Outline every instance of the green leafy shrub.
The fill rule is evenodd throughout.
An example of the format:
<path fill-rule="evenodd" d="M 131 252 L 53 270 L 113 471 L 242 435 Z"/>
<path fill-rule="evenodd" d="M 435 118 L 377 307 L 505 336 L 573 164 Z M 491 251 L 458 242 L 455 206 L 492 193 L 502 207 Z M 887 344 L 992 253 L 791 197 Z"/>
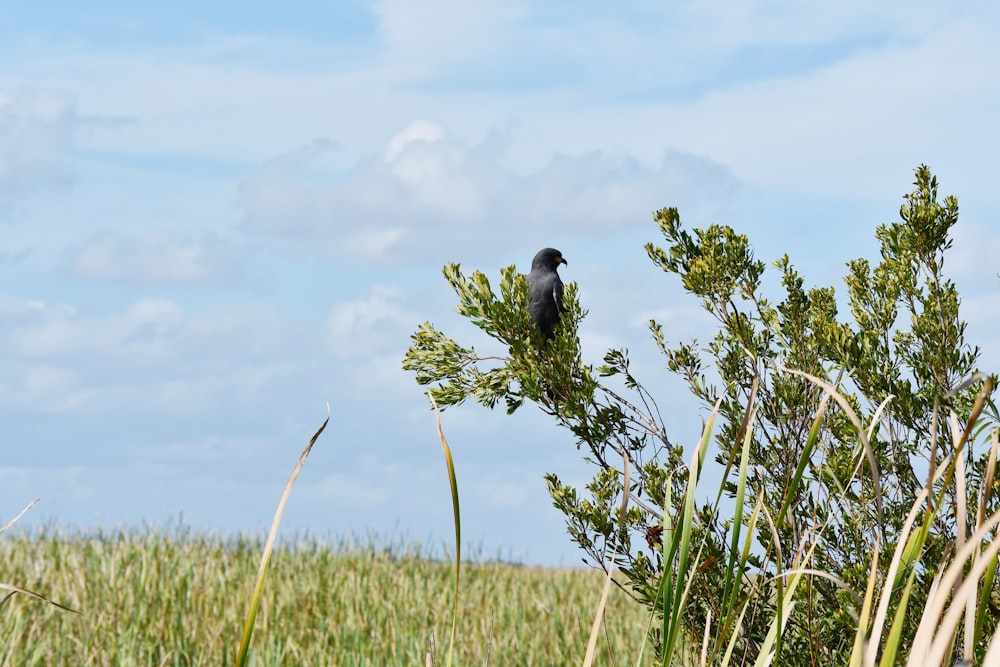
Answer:
<path fill-rule="evenodd" d="M 575 284 L 565 286 L 565 312 L 554 340 L 542 340 L 526 312 L 526 281 L 512 266 L 502 270 L 498 295 L 482 272 L 464 275 L 456 263 L 445 267 L 444 275 L 459 297 L 458 312 L 506 347 L 506 354 L 480 356 L 427 323 L 418 328 L 403 363 L 443 408 L 472 399 L 491 409 L 502 402 L 511 414 L 529 401 L 570 431 L 594 469 L 593 481 L 578 489 L 549 474 L 545 477 L 555 506 L 564 514 L 569 535 L 595 565 L 621 569 L 624 589 L 655 612 L 649 635 L 663 663 L 847 664 L 880 641 L 857 640 L 869 631 L 863 592 L 884 595 L 897 648 L 905 655 L 913 643 L 925 609 L 905 600 L 931 598 L 940 575 L 972 532 L 998 510 L 989 451 L 976 446 L 999 421 L 991 396 L 995 378 L 977 373 L 978 348 L 966 344 L 955 284 L 944 276 L 944 260 L 959 207 L 954 196 L 939 202 L 936 178 L 922 165 L 897 221 L 877 227 L 881 261 L 852 260 L 845 281 L 849 317 L 840 314 L 834 287 L 808 288 L 786 255 L 775 262 L 784 294 L 772 301 L 761 286 L 768 265 L 754 257 L 748 238 L 723 225 L 685 230 L 676 208 L 665 208 L 653 215 L 666 244 L 645 246 L 653 264 L 676 276 L 719 325 L 712 340 L 670 343 L 661 325 L 651 321 L 649 331 L 672 370 L 712 416 L 690 459 L 668 436 L 654 399 L 632 372 L 627 350 L 609 350 L 598 368 L 583 364 L 577 327 L 585 316 Z M 986 646 L 969 646 L 973 637 L 989 637 L 998 623 L 990 574 L 977 592 L 977 629 L 952 643 L 957 656 Z M 714 496 L 696 495 L 710 434 L 714 436 L 723 483 Z M 903 571 L 885 580 L 900 541 L 913 539 Z M 917 498 L 923 498 L 918 534 L 903 530 Z M 906 574 L 906 599 L 890 595 Z"/>

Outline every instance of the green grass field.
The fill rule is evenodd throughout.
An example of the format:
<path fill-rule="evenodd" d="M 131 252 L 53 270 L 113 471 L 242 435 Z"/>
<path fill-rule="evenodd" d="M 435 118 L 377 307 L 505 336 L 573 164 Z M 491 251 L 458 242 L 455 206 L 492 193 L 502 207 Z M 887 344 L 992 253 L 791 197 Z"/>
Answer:
<path fill-rule="evenodd" d="M 45 531 L 33 537 L 7 533 L 0 536 L 0 581 L 16 583 L 81 612 L 75 615 L 20 594 L 8 599 L 0 614 L 0 665 L 222 665 L 234 662 L 263 540 L 125 532 L 88 538 L 69 538 Z M 253 637 L 250 665 L 422 665 L 433 641 L 442 665 L 451 625 L 454 565 L 422 557 L 418 547 L 331 546 L 307 541 L 275 551 Z M 581 568 L 551 569 L 492 563 L 463 564 L 460 616 L 454 657 L 456 665 L 581 665 L 604 574 Z M 619 590 L 612 589 L 596 664 L 635 664 L 649 618 Z"/>

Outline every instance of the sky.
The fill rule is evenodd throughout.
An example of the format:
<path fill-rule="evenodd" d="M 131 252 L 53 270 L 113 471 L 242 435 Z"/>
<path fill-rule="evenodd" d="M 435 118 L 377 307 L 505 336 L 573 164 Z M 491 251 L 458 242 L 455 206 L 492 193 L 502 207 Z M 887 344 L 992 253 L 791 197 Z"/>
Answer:
<path fill-rule="evenodd" d="M 635 371 L 660 396 L 668 428 L 682 443 L 696 437 L 705 412 L 667 372 L 646 327 L 655 316 L 673 343 L 711 336 L 712 322 L 673 277 L 654 268 L 642 244 L 660 241 L 651 212 L 676 205 L 687 227 L 724 223 L 749 236 L 758 258 L 770 262 L 787 253 L 810 286 L 841 285 L 848 259 L 878 256 L 874 227 L 895 220 L 917 165 L 927 164 L 962 208 L 945 268 L 961 289 L 968 341 L 983 347 L 983 370 L 1000 368 L 1000 316 L 995 298 L 1000 267 L 1000 206 L 995 198 L 1000 138 L 1000 8 L 996 3 L 627 1 L 617 3 L 459 0 L 248 3 L 0 2 L 0 517 L 6 522 L 34 497 L 42 499 L 21 524 L 81 528 L 185 526 L 222 534 L 265 531 L 299 452 L 331 409 L 331 424 L 317 443 L 291 496 L 282 533 L 414 542 L 445 551 L 453 538 L 445 465 L 427 398 L 400 363 L 414 330 L 428 320 L 461 342 L 502 353 L 459 316 L 440 268 L 451 262 L 495 276 L 508 264 L 526 272 L 537 249 L 553 245 L 568 259 L 562 279 L 577 282 L 588 316 L 579 330 L 587 363 L 598 363 L 609 347 L 628 347 Z M 551 565 L 574 565 L 580 558 L 545 490 L 544 473 L 583 484 L 590 472 L 568 434 L 530 406 L 511 416 L 470 403 L 442 415 L 458 474 L 466 553 Z"/>

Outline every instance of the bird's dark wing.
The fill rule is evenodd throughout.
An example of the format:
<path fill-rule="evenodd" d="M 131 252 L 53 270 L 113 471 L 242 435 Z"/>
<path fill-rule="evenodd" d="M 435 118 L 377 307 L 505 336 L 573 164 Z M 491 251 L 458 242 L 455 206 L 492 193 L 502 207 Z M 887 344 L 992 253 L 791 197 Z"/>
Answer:
<path fill-rule="evenodd" d="M 554 328 L 558 320 L 561 305 L 562 283 L 555 271 L 533 271 L 528 275 L 529 295 L 528 311 L 533 321 L 546 338 L 552 338 L 554 334 Z"/>

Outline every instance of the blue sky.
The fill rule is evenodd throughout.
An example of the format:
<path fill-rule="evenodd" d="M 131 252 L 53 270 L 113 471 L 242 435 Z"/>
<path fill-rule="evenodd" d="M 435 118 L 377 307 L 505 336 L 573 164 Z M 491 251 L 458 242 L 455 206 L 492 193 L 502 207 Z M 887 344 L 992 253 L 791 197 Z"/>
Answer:
<path fill-rule="evenodd" d="M 438 546 L 449 540 L 451 513 L 441 451 L 424 395 L 399 364 L 413 330 L 426 319 L 464 341 L 490 346 L 459 318 L 439 269 L 452 260 L 493 274 L 512 262 L 525 271 L 536 249 L 555 245 L 569 260 L 563 279 L 578 281 L 589 316 L 580 332 L 588 360 L 596 363 L 609 346 L 627 346 L 641 376 L 661 394 L 669 426 L 682 441 L 697 433 L 700 415 L 658 358 L 644 324 L 656 316 L 675 342 L 712 331 L 697 304 L 648 262 L 641 244 L 658 240 L 650 212 L 674 204 L 690 226 L 724 222 L 749 235 L 760 258 L 770 261 L 787 252 L 811 285 L 840 284 L 847 259 L 875 256 L 874 227 L 895 217 L 918 164 L 927 163 L 963 208 L 947 268 L 963 290 L 969 340 L 984 347 L 984 369 L 1000 366 L 996 293 L 1000 231 L 996 157 L 1000 152 L 1000 12 L 993 3 L 597 2 L 576 3 L 437 1 L 234 3 L 43 3 L 0 0 L 0 432 L 0 515 L 11 516 L 35 496 L 43 499 L 25 523 L 113 527 L 183 521 L 211 531 L 263 530 L 299 451 L 332 404 L 332 424 L 313 452 L 289 504 L 285 530 L 404 537 Z M 543 473 L 583 482 L 588 474 L 568 436 L 529 408 L 510 418 L 472 405 L 445 413 L 444 427 L 455 451 L 467 538 L 483 553 L 542 563 L 574 563 L 579 558 L 545 492 Z"/>

